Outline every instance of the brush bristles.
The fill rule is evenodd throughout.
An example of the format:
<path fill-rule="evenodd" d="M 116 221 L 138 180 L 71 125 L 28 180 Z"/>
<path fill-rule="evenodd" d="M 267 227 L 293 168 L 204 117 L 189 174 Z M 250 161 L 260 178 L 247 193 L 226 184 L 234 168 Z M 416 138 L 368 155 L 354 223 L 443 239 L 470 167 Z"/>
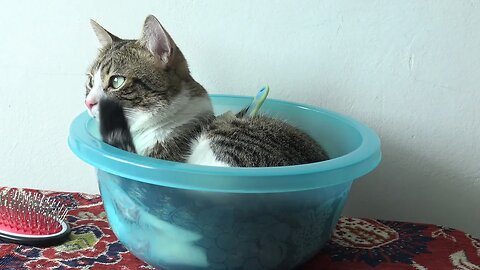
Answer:
<path fill-rule="evenodd" d="M 36 192 L 23 191 L 12 189 L 5 192 L 0 193 L 0 230 L 8 231 L 12 233 L 34 235 L 45 235 L 59 233 L 62 229 L 62 223 L 69 209 L 53 198 Z"/>

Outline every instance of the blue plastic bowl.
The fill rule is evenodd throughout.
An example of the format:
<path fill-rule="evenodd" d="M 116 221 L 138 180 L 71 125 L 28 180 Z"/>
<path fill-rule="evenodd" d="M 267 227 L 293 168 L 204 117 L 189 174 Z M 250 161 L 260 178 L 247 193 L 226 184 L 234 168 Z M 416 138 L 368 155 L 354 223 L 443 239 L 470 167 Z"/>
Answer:
<path fill-rule="evenodd" d="M 275 100 L 267 100 L 262 108 L 264 113 L 284 120 L 304 130 L 324 146 L 333 159 L 322 162 L 295 166 L 260 168 L 231 168 L 200 166 L 148 158 L 120 150 L 104 143 L 99 138 L 97 122 L 89 117 L 85 111 L 72 122 L 68 141 L 70 148 L 81 159 L 97 168 L 98 182 L 109 222 L 114 232 L 120 240 L 133 254 L 154 266 L 166 269 L 291 269 L 305 262 L 317 253 L 328 240 L 338 220 L 349 192 L 353 180 L 370 172 L 377 166 L 381 158 L 379 138 L 372 130 L 356 121 L 336 113 L 309 106 Z M 215 111 L 219 114 L 229 110 L 237 111 L 250 103 L 252 98 L 221 95 L 211 95 Z"/>

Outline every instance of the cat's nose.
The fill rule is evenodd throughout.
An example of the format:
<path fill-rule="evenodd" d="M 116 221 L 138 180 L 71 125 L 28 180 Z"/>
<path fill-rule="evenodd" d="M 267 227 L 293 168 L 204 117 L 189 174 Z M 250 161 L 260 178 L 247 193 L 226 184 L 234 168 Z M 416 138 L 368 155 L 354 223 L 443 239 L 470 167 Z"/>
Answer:
<path fill-rule="evenodd" d="M 91 110 L 97 103 L 96 101 L 88 100 L 86 100 L 85 103 L 88 109 Z"/>

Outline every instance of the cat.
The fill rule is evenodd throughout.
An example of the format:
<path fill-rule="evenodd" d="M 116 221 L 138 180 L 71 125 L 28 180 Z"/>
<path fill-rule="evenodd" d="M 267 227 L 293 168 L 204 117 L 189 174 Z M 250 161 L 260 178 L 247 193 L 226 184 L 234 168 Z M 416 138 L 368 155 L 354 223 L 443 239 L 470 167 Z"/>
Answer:
<path fill-rule="evenodd" d="M 211 102 L 206 90 L 192 78 L 185 58 L 169 34 L 152 14 L 145 19 L 141 38 L 137 40 L 124 40 L 112 34 L 91 19 L 91 24 L 101 46 L 98 56 L 90 67 L 87 76 L 85 104 L 90 115 L 99 120 L 101 136 L 104 142 L 124 150 L 146 156 L 155 158 L 201 165 L 229 167 L 265 167 L 295 165 L 323 161 L 329 159 L 326 151 L 308 135 L 302 131 L 280 120 L 264 116 L 249 116 L 219 117 L 214 116 Z"/>

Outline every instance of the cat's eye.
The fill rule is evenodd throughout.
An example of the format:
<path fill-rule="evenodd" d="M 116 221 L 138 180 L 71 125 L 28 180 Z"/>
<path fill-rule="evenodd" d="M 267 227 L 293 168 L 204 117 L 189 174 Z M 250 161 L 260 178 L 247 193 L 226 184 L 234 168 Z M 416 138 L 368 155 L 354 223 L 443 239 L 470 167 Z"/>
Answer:
<path fill-rule="evenodd" d="M 118 89 L 122 87 L 124 85 L 126 78 L 122 76 L 112 76 L 110 79 L 109 86 L 114 89 Z"/>

